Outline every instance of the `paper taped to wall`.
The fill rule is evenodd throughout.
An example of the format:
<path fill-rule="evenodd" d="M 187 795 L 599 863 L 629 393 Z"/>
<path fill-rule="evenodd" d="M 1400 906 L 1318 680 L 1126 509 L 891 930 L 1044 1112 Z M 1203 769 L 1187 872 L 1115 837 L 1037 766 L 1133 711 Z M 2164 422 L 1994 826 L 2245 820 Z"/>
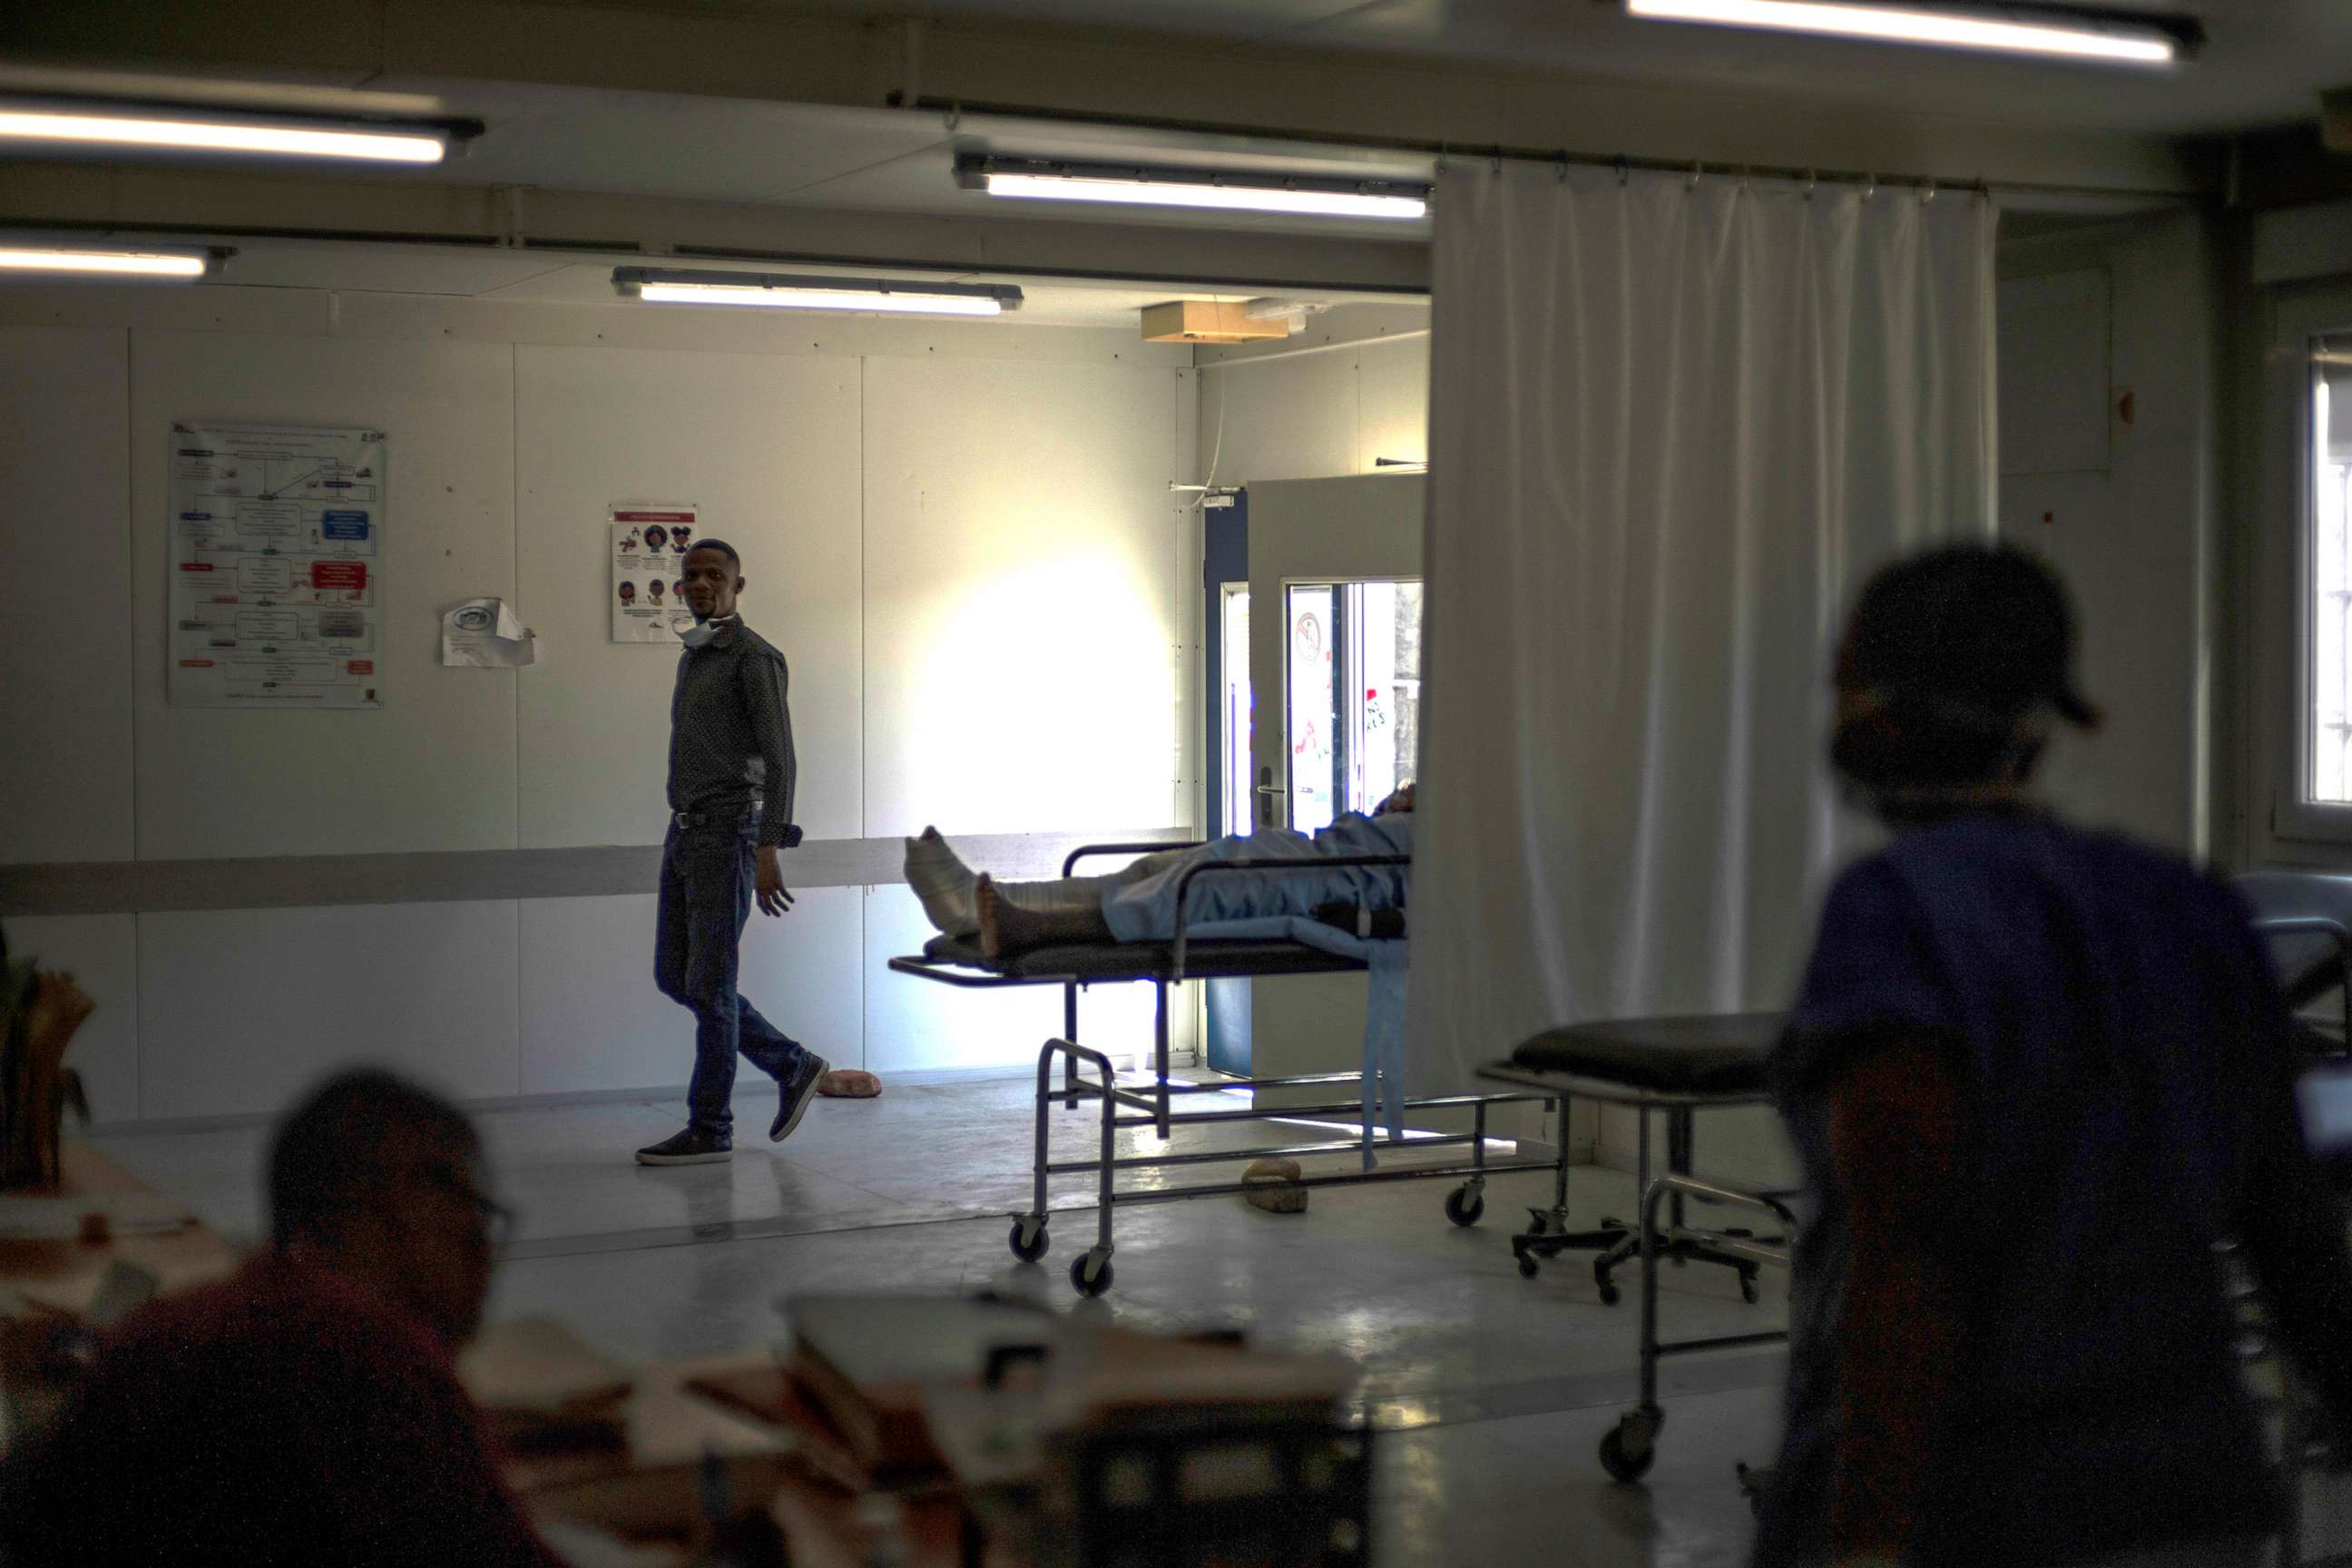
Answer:
<path fill-rule="evenodd" d="M 444 614 L 442 635 L 442 664 L 448 668 L 520 668 L 536 662 L 535 634 L 523 626 L 503 599 L 489 597 L 468 600 Z"/>

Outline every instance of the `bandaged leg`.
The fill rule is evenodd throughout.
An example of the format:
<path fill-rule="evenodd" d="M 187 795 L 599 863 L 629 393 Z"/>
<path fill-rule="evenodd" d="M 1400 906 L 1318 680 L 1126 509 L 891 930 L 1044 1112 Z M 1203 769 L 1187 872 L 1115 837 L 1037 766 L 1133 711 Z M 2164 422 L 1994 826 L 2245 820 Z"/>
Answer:
<path fill-rule="evenodd" d="M 976 878 L 933 826 L 927 826 L 919 837 L 906 839 L 905 877 L 934 927 L 949 936 L 962 937 L 975 934 L 980 929 L 976 891 Z"/>
<path fill-rule="evenodd" d="M 1098 942 L 1115 940 L 1103 916 L 1098 894 L 1083 907 L 1069 906 L 1043 910 L 1025 909 L 1007 900 L 988 876 L 982 873 L 976 885 L 980 923 L 980 942 L 983 953 L 992 958 L 1062 942 Z M 1099 881 L 1107 879 L 1072 879 L 1057 884 L 1029 884 L 1031 888 L 1066 888 L 1076 881 Z"/>

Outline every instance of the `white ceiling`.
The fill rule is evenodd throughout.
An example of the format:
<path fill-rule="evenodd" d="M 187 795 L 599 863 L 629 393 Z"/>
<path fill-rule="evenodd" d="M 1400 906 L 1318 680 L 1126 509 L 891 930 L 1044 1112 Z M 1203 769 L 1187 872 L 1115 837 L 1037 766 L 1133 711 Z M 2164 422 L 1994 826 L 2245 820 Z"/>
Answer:
<path fill-rule="evenodd" d="M 1424 156 L 1259 141 L 1244 150 L 1231 139 L 1115 128 L 1049 127 L 966 117 L 951 129 L 942 114 L 457 79 L 398 79 L 381 84 L 393 90 L 426 96 L 488 126 L 459 158 L 405 177 L 475 185 L 509 184 L 552 189 L 822 208 L 1067 222 L 1250 229 L 1271 233 L 1422 242 L 1430 237 L 1428 223 L 1376 226 L 1345 220 L 1183 212 L 1055 203 L 1013 203 L 957 186 L 952 171 L 957 153 L 996 152 L 1076 161 L 1150 158 L 1222 169 L 1328 174 L 1350 178 L 1428 180 L 1433 161 Z"/>
<path fill-rule="evenodd" d="M 2205 55 L 2177 74 L 2048 64 L 1850 42 L 1788 37 L 1633 20 L 1611 0 L 595 0 L 641 9 L 783 14 L 816 10 L 891 20 L 909 16 L 1029 20 L 1092 30 L 1118 27 L 1193 36 L 1217 50 L 1282 47 L 1357 50 L 1428 61 L 1475 63 L 1601 79 L 1695 85 L 2006 121 L 2173 134 L 2216 133 L 2315 118 L 2319 90 L 2352 83 L 2352 5 L 2344 0 L 2132 0 L 2128 9 L 2177 11 L 2200 17 L 2210 38 Z"/>
<path fill-rule="evenodd" d="M 635 254 L 582 257 L 498 248 L 305 241 L 241 240 L 217 276 L 219 285 L 447 296 L 522 304 L 604 305 L 633 310 L 652 308 L 618 298 L 610 282 L 614 266 L 675 266 L 704 270 L 817 271 L 835 276 L 887 276 L 885 269 L 833 266 L 820 269 L 761 267 L 743 262 L 669 261 Z M 1121 282 L 1047 279 L 1000 273 L 965 273 L 945 280 L 1012 284 L 1024 289 L 1023 307 L 1005 320 L 1017 324 L 1104 329 L 1134 329 L 1141 307 L 1175 299 L 1237 300 L 1250 296 Z M 1334 306 L 1366 303 L 1425 310 L 1425 302 L 1371 294 L 1320 291 L 1311 298 Z"/>

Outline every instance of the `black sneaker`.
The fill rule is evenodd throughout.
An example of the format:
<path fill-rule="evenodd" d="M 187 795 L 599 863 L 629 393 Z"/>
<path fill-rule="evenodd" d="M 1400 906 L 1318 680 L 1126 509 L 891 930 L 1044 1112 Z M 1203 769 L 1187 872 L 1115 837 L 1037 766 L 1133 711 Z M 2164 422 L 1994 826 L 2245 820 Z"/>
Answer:
<path fill-rule="evenodd" d="M 770 1130 L 771 1142 L 781 1141 L 796 1129 L 810 1104 L 817 1095 L 818 1085 L 830 1065 L 813 1052 L 804 1051 L 802 1064 L 790 1080 L 780 1082 L 780 1106 Z"/>
<path fill-rule="evenodd" d="M 647 1165 L 676 1165 L 723 1162 L 731 1158 L 731 1136 L 690 1127 L 667 1140 L 638 1150 L 635 1154 L 636 1163 Z"/>

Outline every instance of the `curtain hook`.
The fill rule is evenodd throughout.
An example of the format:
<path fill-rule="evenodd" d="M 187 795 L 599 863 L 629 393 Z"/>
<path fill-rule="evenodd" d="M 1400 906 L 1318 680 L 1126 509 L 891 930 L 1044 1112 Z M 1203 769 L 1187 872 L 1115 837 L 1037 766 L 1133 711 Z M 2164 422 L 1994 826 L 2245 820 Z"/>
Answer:
<path fill-rule="evenodd" d="M 1503 154 L 1501 150 L 1498 146 L 1494 151 L 1491 157 L 1490 171 L 1495 176 L 1498 176 L 1502 174 Z"/>
<path fill-rule="evenodd" d="M 1614 164 L 1619 188 L 1623 189 L 1628 185 L 1630 179 L 1630 160 L 1626 155 L 1621 154 L 1614 159 Z"/>
<path fill-rule="evenodd" d="M 1692 170 L 1685 181 L 1685 190 L 1695 192 L 1704 174 L 1703 163 L 1695 159 Z"/>
<path fill-rule="evenodd" d="M 1866 203 L 1872 201 L 1876 194 L 1877 184 L 1875 174 L 1867 174 L 1864 177 L 1864 186 L 1861 199 Z"/>
<path fill-rule="evenodd" d="M 1937 181 L 1931 177 L 1927 182 L 1922 200 L 1923 205 L 1931 205 L 1937 200 L 1938 190 Z"/>
<path fill-rule="evenodd" d="M 1811 201 L 1813 197 L 1818 185 L 1818 176 L 1816 171 L 1808 169 L 1806 174 L 1803 195 L 1805 200 Z"/>
<path fill-rule="evenodd" d="M 1557 156 L 1557 183 L 1563 185 L 1567 183 L 1570 172 L 1570 157 L 1568 152 L 1563 148 Z"/>

